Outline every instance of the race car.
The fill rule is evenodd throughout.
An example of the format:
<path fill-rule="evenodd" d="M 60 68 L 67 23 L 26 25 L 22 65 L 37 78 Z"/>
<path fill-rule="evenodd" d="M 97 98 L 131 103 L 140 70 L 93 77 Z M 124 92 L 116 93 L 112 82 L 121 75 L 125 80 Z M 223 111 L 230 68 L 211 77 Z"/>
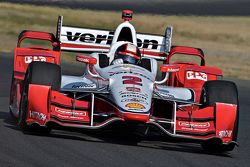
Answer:
<path fill-rule="evenodd" d="M 171 46 L 172 34 L 173 27 L 167 27 L 164 36 L 138 33 L 130 22 L 133 12 L 125 9 L 122 14 L 123 22 L 113 31 L 65 26 L 63 24 L 63 17 L 59 15 L 56 38 L 52 33 L 31 31 L 24 31 L 20 34 L 14 56 L 14 66 L 10 96 L 10 114 L 18 120 L 18 126 L 25 132 L 47 134 L 55 126 L 79 128 L 92 130 L 97 129 L 101 130 L 111 126 L 116 126 L 121 123 L 133 128 L 139 127 L 145 127 L 145 136 L 152 128 L 158 130 L 159 134 L 163 134 L 175 139 L 179 138 L 200 143 L 205 150 L 214 151 L 232 151 L 237 144 L 237 136 L 239 117 L 239 106 L 237 88 L 233 82 L 221 80 L 222 73 L 220 69 L 206 65 L 203 51 L 199 48 L 180 46 Z M 62 51 L 71 51 L 76 52 L 76 61 L 85 64 L 87 68 L 83 69 L 84 75 L 76 76 L 62 75 L 60 63 L 60 56 Z M 52 50 L 38 46 L 22 47 L 21 42 L 26 39 L 32 39 L 50 41 Z M 183 61 L 173 61 L 176 55 L 186 55 L 199 58 L 201 63 Z M 156 79 L 161 75 L 161 79 Z"/>

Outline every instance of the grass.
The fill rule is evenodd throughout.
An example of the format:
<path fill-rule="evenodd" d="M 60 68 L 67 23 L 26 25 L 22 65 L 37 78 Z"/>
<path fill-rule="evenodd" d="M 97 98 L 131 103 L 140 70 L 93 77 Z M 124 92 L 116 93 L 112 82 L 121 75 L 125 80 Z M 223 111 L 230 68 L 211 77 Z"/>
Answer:
<path fill-rule="evenodd" d="M 181 45 L 198 47 L 203 49 L 206 55 L 207 65 L 216 66 L 222 69 L 225 77 L 245 79 L 250 79 L 250 17 L 229 17 L 197 16 L 167 16 L 161 15 L 135 14 L 132 23 L 138 32 L 161 34 L 163 34 L 167 25 L 171 25 L 174 27 L 173 42 L 174 45 Z M 64 15 L 64 23 L 68 25 L 107 29 L 115 29 L 117 25 L 121 22 L 121 12 L 111 12 L 84 10 L 77 10 L 47 7 L 42 6 L 42 7 L 27 5 L 21 5 L 5 3 L 0 3 L 0 51 L 12 51 L 16 44 L 18 34 L 24 29 L 40 31 L 46 31 L 55 33 L 56 29 L 57 15 Z"/>

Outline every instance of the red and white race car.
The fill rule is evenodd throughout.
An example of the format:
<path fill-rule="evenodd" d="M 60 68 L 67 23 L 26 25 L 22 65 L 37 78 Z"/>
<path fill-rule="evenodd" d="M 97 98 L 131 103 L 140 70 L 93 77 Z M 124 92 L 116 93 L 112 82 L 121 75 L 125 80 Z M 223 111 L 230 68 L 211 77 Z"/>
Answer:
<path fill-rule="evenodd" d="M 136 33 L 135 28 L 129 22 L 132 18 L 132 11 L 124 10 L 122 16 L 124 20 L 114 31 L 64 26 L 62 15 L 58 20 L 56 38 L 52 33 L 29 31 L 24 31 L 20 34 L 14 56 L 14 67 L 10 97 L 10 112 L 12 116 L 18 119 L 18 124 L 23 131 L 44 133 L 49 132 L 55 124 L 60 126 L 91 129 L 100 129 L 118 124 L 133 125 L 128 127 L 145 127 L 145 134 L 150 132 L 151 127 L 157 128 L 160 132 L 174 138 L 181 138 L 201 143 L 204 149 L 214 151 L 230 151 L 234 149 L 237 139 L 239 108 L 238 95 L 236 85 L 231 81 L 218 80 L 222 75 L 222 71 L 218 68 L 206 66 L 204 55 L 201 49 L 181 46 L 171 46 L 172 32 L 172 27 L 167 27 L 164 36 L 157 35 Z M 87 65 L 83 76 L 69 76 L 61 74 L 60 59 L 61 51 L 73 51 L 81 53 L 75 57 L 77 61 Z M 23 39 L 33 39 L 49 41 L 53 49 L 38 47 L 20 47 Z M 173 58 L 177 55 L 186 55 L 195 56 L 200 59 L 200 63 L 186 62 L 173 62 Z M 164 74 L 160 80 L 156 79 L 159 74 Z M 81 55 L 87 52 L 91 55 Z M 158 63 L 162 64 L 158 69 Z"/>

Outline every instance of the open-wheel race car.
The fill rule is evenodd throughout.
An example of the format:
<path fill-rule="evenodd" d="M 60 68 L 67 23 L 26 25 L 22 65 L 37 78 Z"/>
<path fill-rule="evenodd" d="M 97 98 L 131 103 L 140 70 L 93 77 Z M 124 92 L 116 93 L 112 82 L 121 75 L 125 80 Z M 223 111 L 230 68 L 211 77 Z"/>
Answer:
<path fill-rule="evenodd" d="M 56 38 L 52 33 L 31 31 L 24 31 L 20 34 L 14 56 L 14 66 L 10 97 L 10 112 L 12 116 L 18 119 L 18 124 L 23 131 L 43 133 L 49 133 L 54 124 L 63 127 L 71 127 L 87 129 L 100 129 L 110 126 L 115 126 L 120 123 L 131 125 L 130 127 L 143 126 L 146 134 L 151 127 L 156 128 L 162 134 L 175 138 L 182 138 L 201 143 L 203 149 L 214 151 L 232 151 L 237 143 L 237 137 L 239 113 L 239 106 L 237 88 L 233 82 L 221 80 L 222 72 L 219 68 L 206 66 L 203 51 L 197 48 L 181 46 L 171 46 L 172 32 L 172 27 L 167 27 L 164 36 L 148 34 L 136 33 L 135 28 L 129 22 L 132 18 L 132 11 L 124 10 L 122 16 L 124 20 L 114 31 L 63 26 L 63 17 L 59 15 Z M 83 76 L 70 76 L 61 74 L 60 57 L 62 51 L 72 51 L 77 52 L 76 61 L 86 64 Z M 50 41 L 52 49 L 43 48 L 38 46 L 22 47 L 21 42 L 26 39 L 33 39 Z M 200 64 L 186 61 L 172 61 L 176 54 L 200 58 Z M 156 79 L 158 74 L 163 74 L 161 79 Z M 81 53 L 91 53 L 85 55 Z"/>

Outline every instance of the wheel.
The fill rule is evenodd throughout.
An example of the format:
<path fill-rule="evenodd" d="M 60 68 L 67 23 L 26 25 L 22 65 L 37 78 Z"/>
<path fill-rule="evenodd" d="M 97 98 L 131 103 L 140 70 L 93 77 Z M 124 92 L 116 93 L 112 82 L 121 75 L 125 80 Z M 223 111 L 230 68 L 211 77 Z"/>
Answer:
<path fill-rule="evenodd" d="M 10 92 L 9 105 L 9 111 L 12 118 L 16 121 L 17 121 L 17 116 L 19 108 L 18 95 L 17 84 L 14 77 L 14 74 L 12 74 L 12 79 Z"/>
<path fill-rule="evenodd" d="M 23 132 L 40 133 L 49 133 L 51 129 L 48 127 L 42 127 L 34 125 L 32 126 L 27 125 L 26 120 L 27 116 L 28 100 L 28 94 L 29 84 L 33 84 L 46 85 L 51 86 L 52 91 L 53 90 L 58 90 L 60 89 L 61 79 L 61 70 L 60 66 L 54 64 L 43 62 L 32 62 L 28 67 L 25 76 L 22 93 L 21 96 L 19 112 L 18 124 L 20 128 L 21 128 Z"/>
<path fill-rule="evenodd" d="M 208 81 L 204 83 L 201 94 L 201 98 L 200 102 L 202 105 L 202 107 L 214 106 L 216 102 L 219 102 L 233 104 L 237 105 L 236 119 L 234 127 L 233 137 L 232 140 L 236 142 L 237 140 L 238 131 L 239 113 L 239 104 L 237 86 L 232 82 L 230 81 L 216 80 L 214 81 Z M 215 144 L 212 142 L 205 142 L 201 144 L 204 150 L 220 152 L 228 151 L 232 151 L 234 149 L 235 145 L 236 144 L 226 145 L 219 144 Z M 216 142 L 214 143 L 218 143 L 220 142 Z"/>

